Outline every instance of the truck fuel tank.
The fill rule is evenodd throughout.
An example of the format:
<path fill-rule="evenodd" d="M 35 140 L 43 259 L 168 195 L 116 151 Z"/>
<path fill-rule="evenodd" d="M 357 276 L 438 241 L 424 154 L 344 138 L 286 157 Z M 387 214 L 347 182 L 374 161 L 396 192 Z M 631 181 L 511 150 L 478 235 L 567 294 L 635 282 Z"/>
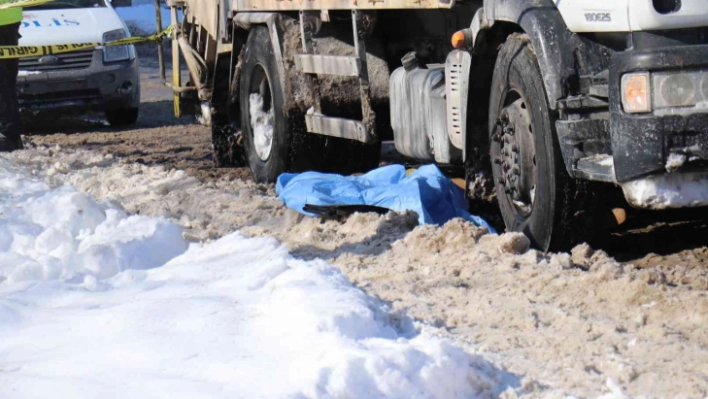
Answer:
<path fill-rule="evenodd" d="M 458 162 L 462 160 L 462 152 L 453 146 L 449 138 L 447 130 L 445 72 L 444 65 L 439 65 L 420 66 L 415 53 L 409 53 L 402 59 L 403 67 L 398 68 L 391 74 L 390 83 L 390 90 L 391 122 L 397 151 L 406 156 L 421 161 L 427 162 L 434 161 L 438 163 L 447 164 Z"/>

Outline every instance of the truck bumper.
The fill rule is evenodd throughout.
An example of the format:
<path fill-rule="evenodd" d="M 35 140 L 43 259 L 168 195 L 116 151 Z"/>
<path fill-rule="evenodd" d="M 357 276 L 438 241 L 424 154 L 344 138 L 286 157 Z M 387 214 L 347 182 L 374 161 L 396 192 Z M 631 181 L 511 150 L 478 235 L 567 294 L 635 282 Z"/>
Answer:
<path fill-rule="evenodd" d="M 629 114 L 623 110 L 621 79 L 626 72 L 672 72 L 706 70 L 705 84 L 708 88 L 708 45 L 696 45 L 637 51 L 627 51 L 614 56 L 610 68 L 610 131 L 615 177 L 622 186 L 629 203 L 635 207 L 655 209 L 708 206 L 708 104 L 691 107 L 669 108 L 642 114 Z M 700 84 L 695 90 L 703 89 Z"/>
<path fill-rule="evenodd" d="M 21 64 L 18 79 L 19 101 L 21 112 L 26 113 L 34 113 L 42 111 L 50 111 L 65 113 L 78 113 L 90 110 L 104 110 L 122 108 L 138 108 L 140 101 L 140 86 L 138 62 L 135 58 L 131 60 L 104 64 L 102 50 L 95 49 L 89 66 L 81 69 L 62 69 L 46 71 L 23 71 Z"/>

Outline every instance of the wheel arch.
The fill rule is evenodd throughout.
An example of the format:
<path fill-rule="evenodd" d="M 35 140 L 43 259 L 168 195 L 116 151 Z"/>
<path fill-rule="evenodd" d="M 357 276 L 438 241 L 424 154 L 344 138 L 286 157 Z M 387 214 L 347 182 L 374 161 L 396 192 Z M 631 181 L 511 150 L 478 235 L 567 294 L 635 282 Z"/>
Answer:
<path fill-rule="evenodd" d="M 481 155 L 487 153 L 489 143 L 487 136 L 489 97 L 494 69 L 501 45 L 513 34 L 522 33 L 527 35 L 541 72 L 549 108 L 553 111 L 557 110 L 557 101 L 576 91 L 578 84 L 575 56 L 575 42 L 572 38 L 574 34 L 568 30 L 558 10 L 551 0 L 484 0 L 484 7 L 477 10 L 470 28 L 472 36 L 472 64 L 470 68 L 468 110 L 468 117 L 465 153 Z M 482 166 L 476 165 L 477 170 Z"/>
<path fill-rule="evenodd" d="M 283 31 L 281 25 L 281 14 L 270 12 L 250 12 L 246 13 L 237 13 L 234 17 L 233 21 L 235 30 L 238 29 L 246 32 L 246 37 L 253 26 L 267 26 L 273 47 L 273 52 L 278 68 L 282 87 L 286 87 L 285 72 L 283 57 Z M 243 41 L 245 46 L 246 40 Z"/>
<path fill-rule="evenodd" d="M 575 43 L 573 39 L 573 33 L 569 31 L 560 13 L 552 0 L 484 0 L 484 7 L 477 11 L 471 28 L 473 32 L 475 53 L 481 48 L 491 46 L 498 46 L 504 41 L 498 42 L 501 36 L 504 40 L 510 34 L 518 32 L 526 33 L 529 38 L 541 71 L 549 107 L 555 110 L 557 106 L 557 100 L 564 98 L 573 90 L 577 79 L 577 74 L 575 56 Z"/>

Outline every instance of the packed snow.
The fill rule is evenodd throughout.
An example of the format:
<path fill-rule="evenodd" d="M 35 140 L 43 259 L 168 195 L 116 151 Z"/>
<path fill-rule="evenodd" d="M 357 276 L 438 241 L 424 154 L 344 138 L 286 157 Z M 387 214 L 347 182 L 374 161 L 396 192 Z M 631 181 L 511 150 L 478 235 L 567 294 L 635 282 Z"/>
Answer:
<path fill-rule="evenodd" d="M 696 207 L 708 205 L 708 173 L 702 172 L 685 172 L 656 175 L 623 183 L 622 187 L 626 199 L 631 205 L 642 208 L 658 209 L 665 209 L 685 207 Z"/>
<path fill-rule="evenodd" d="M 250 121 L 253 132 L 254 144 L 256 152 L 260 159 L 264 161 L 268 159 L 272 150 L 274 131 L 274 114 L 271 106 L 266 112 L 264 109 L 264 99 L 259 93 L 251 93 L 249 99 L 249 105 Z"/>
<path fill-rule="evenodd" d="M 405 314 L 391 311 L 386 305 L 353 286 L 337 268 L 321 260 L 305 261 L 296 259 L 274 238 L 248 238 L 236 232 L 209 244 L 187 244 L 179 227 L 166 219 L 126 214 L 117 203 L 100 201 L 69 186 L 53 188 L 33 177 L 31 173 L 0 156 L 0 394 L 1 398 L 136 397 L 291 397 L 424 398 L 491 397 L 518 386 L 518 378 L 499 369 L 479 355 L 473 355 L 413 323 Z"/>
<path fill-rule="evenodd" d="M 670 173 L 674 172 L 680 169 L 688 160 L 688 156 L 684 154 L 675 153 L 671 153 L 668 157 L 666 162 L 665 169 Z"/>

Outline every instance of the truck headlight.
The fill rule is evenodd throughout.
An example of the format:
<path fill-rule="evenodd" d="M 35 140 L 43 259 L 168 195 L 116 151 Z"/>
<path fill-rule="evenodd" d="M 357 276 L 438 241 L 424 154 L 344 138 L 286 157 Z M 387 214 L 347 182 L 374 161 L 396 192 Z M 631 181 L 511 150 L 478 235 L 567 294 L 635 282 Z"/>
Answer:
<path fill-rule="evenodd" d="M 664 72 L 652 74 L 652 81 L 655 88 L 655 97 L 654 104 L 656 109 L 680 107 L 692 107 L 702 103 L 708 102 L 708 71 L 683 71 L 681 72 Z"/>
<path fill-rule="evenodd" d="M 648 72 L 641 72 L 639 73 L 630 73 L 623 75 L 621 80 L 622 96 L 622 102 L 625 112 L 630 113 L 644 113 L 651 112 L 650 91 L 650 76 Z"/>
<path fill-rule="evenodd" d="M 121 45 L 117 46 L 104 46 L 103 51 L 103 55 L 104 63 L 114 62 L 127 60 L 130 58 L 130 54 L 128 45 Z M 127 37 L 125 32 L 122 28 L 104 33 L 103 38 L 104 43 L 122 39 Z"/>

